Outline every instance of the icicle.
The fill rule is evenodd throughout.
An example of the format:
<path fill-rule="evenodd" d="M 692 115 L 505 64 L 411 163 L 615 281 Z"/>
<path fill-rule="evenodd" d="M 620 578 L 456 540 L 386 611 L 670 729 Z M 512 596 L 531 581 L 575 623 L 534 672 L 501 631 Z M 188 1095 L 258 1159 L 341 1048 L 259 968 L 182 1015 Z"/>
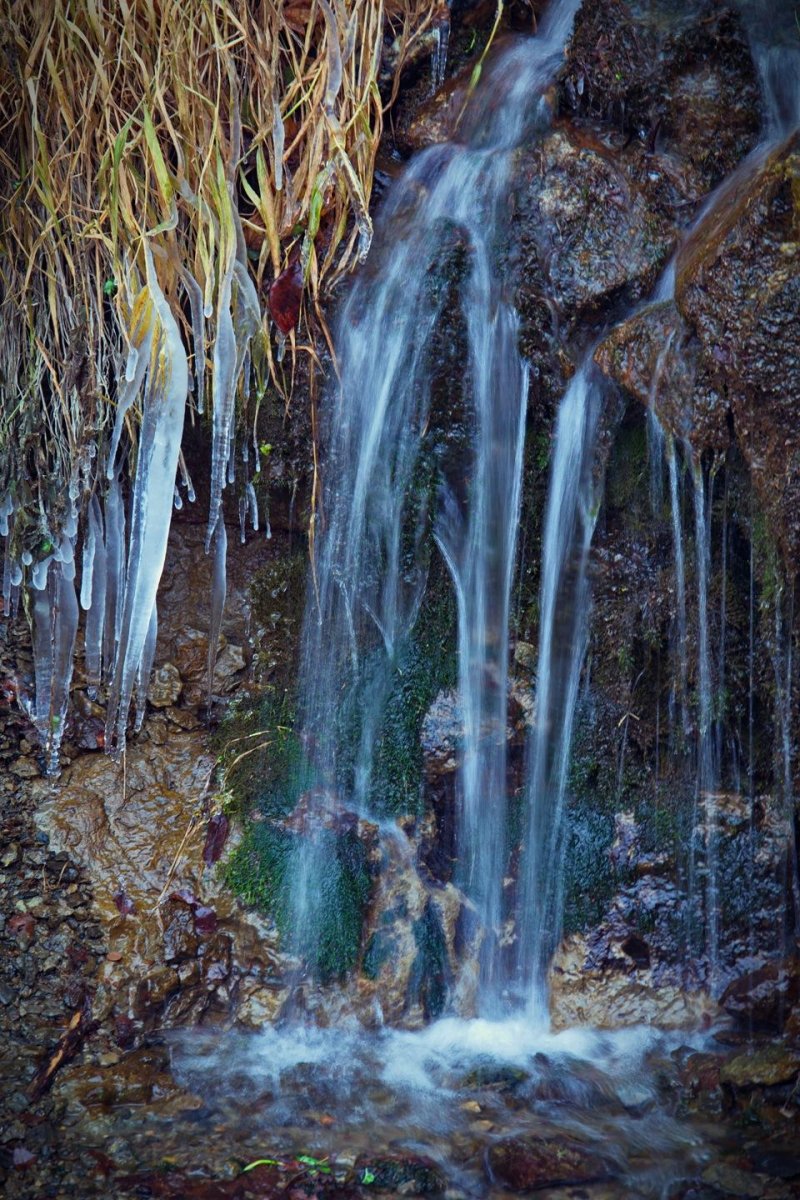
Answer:
<path fill-rule="evenodd" d="M 80 595 L 80 606 L 84 611 L 88 611 L 91 605 L 93 573 L 96 548 L 97 530 L 91 519 L 90 515 L 87 529 L 84 540 L 82 563 L 82 571 Z"/>
<path fill-rule="evenodd" d="M 105 676 L 110 677 L 114 670 L 121 629 L 122 613 L 122 601 L 125 585 L 125 514 L 119 477 L 115 477 L 106 495 L 105 511 L 106 578 L 103 659 Z"/>
<path fill-rule="evenodd" d="M 42 591 L 47 587 L 48 575 L 50 564 L 53 559 L 53 554 L 49 555 L 35 564 L 31 573 L 31 583 L 34 590 Z"/>
<path fill-rule="evenodd" d="M 132 305 L 129 339 L 130 347 L 125 372 L 125 380 L 118 396 L 115 421 L 109 447 L 107 467 L 107 479 L 113 479 L 116 457 L 125 417 L 139 392 L 153 354 L 154 325 L 154 313 L 150 295 L 146 287 L 139 292 Z"/>
<path fill-rule="evenodd" d="M 230 214 L 236 244 L 229 247 L 230 259 L 220 282 L 217 310 L 217 334 L 214 347 L 212 461 L 209 519 L 206 537 L 206 553 L 210 551 L 211 542 L 220 514 L 222 493 L 229 468 L 234 418 L 236 383 L 244 364 L 250 341 L 260 326 L 260 310 L 256 290 L 247 268 L 246 248 L 240 220 L 234 205 L 230 201 Z"/>
<path fill-rule="evenodd" d="M 273 123 L 272 127 L 273 149 L 274 185 L 277 192 L 282 191 L 283 181 L 283 160 L 285 133 L 280 107 L 277 97 L 273 95 Z"/>
<path fill-rule="evenodd" d="M 39 590 L 34 601 L 33 642 L 35 685 L 35 700 L 22 702 L 38 733 L 44 749 L 46 774 L 58 773 L 60 743 L 63 738 L 72 674 L 74 648 L 78 622 L 78 602 L 73 582 L 64 577 L 61 566 L 57 563 L 51 571 L 48 586 Z"/>
<path fill-rule="evenodd" d="M 187 468 L 182 450 L 179 455 L 179 467 L 184 487 L 187 493 L 187 500 L 191 503 L 195 502 L 196 497 L 191 478 Z"/>
<path fill-rule="evenodd" d="M 27 549 L 22 552 L 21 559 L 23 566 L 30 566 L 33 561 L 33 557 L 31 552 Z"/>
<path fill-rule="evenodd" d="M 174 488 L 173 501 L 173 506 L 176 511 L 183 509 L 183 503 L 177 483 Z"/>
<path fill-rule="evenodd" d="M 12 514 L 14 510 L 13 500 L 9 491 L 0 502 L 0 536 L 8 537 L 9 533 L 9 518 Z"/>
<path fill-rule="evenodd" d="M 252 482 L 249 482 L 246 487 L 246 494 L 253 531 L 258 531 L 259 527 L 258 508 L 256 493 Z"/>
<path fill-rule="evenodd" d="M 208 651 L 208 709 L 211 709 L 213 697 L 213 680 L 223 613 L 226 597 L 226 573 L 227 535 L 224 523 L 221 519 L 217 526 L 215 537 L 215 550 L 213 568 L 211 615 Z"/>
<path fill-rule="evenodd" d="M 204 318 L 203 294 L 196 278 L 184 267 L 181 271 L 181 278 L 189 297 L 193 338 L 195 395 L 197 412 L 202 415 L 204 411 L 205 355 Z"/>
<path fill-rule="evenodd" d="M 188 363 L 180 332 L 157 279 L 149 246 L 144 242 L 148 287 L 160 330 L 158 359 L 151 365 L 151 394 L 143 409 L 136 474 L 131 511 L 131 526 L 120 639 L 107 711 L 106 746 L 121 751 L 125 748 L 127 719 L 134 686 L 141 668 L 157 590 L 165 561 L 171 517 L 171 501 L 175 483 L 188 389 Z"/>
<path fill-rule="evenodd" d="M 212 454 L 209 517 L 204 550 L 209 553 L 212 537 L 220 519 L 221 497 L 225 484 L 230 448 L 231 430 L 233 418 L 235 387 L 236 341 L 231 313 L 231 297 L 234 259 L 231 247 L 230 261 L 220 280 L 217 311 L 216 334 L 213 353 L 212 394 Z"/>
<path fill-rule="evenodd" d="M 3 613 L 8 616 L 10 612 L 11 575 L 10 538 L 6 543 L 4 556 L 2 585 Z"/>
<path fill-rule="evenodd" d="M 103 536 L 102 518 L 99 501 L 95 495 L 91 497 L 88 514 L 89 530 L 94 538 L 94 551 L 90 598 L 85 625 L 85 661 L 89 697 L 94 698 L 101 680 L 103 637 L 106 614 L 107 554 Z M 85 609 L 83 591 L 82 586 L 81 601 Z"/>
<path fill-rule="evenodd" d="M 154 602 L 152 614 L 136 679 L 136 713 L 134 727 L 136 732 L 140 731 L 144 721 L 149 684 L 156 652 L 157 633 L 158 629 L 157 607 Z"/>
<path fill-rule="evenodd" d="M 239 501 L 239 516 L 240 538 L 240 543 L 245 545 L 246 539 L 246 522 L 248 507 L 248 503 L 246 498 L 243 494 Z"/>
<path fill-rule="evenodd" d="M 434 31 L 435 43 L 432 58 L 432 89 L 435 93 L 444 83 L 446 71 L 450 31 L 449 11 L 448 16 L 438 23 Z"/>

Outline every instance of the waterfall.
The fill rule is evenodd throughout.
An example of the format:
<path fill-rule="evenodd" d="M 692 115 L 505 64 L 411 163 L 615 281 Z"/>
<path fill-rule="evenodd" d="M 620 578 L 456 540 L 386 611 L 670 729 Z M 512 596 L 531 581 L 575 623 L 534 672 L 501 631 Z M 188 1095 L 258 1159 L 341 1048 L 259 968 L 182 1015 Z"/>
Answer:
<path fill-rule="evenodd" d="M 541 99 L 563 53 L 578 0 L 563 0 L 553 6 L 537 37 L 514 43 L 486 73 L 458 123 L 458 141 L 432 147 L 417 156 L 386 198 L 373 253 L 342 308 L 336 338 L 340 386 L 328 409 L 324 488 L 315 569 L 304 625 L 299 708 L 300 729 L 316 783 L 307 795 L 289 900 L 296 950 L 313 962 L 323 900 L 316 885 L 326 848 L 320 831 L 340 802 L 362 814 L 381 810 L 374 775 L 375 752 L 393 672 L 423 604 L 431 556 L 430 530 L 449 571 L 457 598 L 462 751 L 458 782 L 460 881 L 489 931 L 499 928 L 506 849 L 506 782 L 507 628 L 519 503 L 527 377 L 517 349 L 517 318 L 506 298 L 496 264 L 508 214 L 507 193 L 513 151 L 540 126 L 547 111 Z M 449 414 L 463 410 L 462 424 L 468 439 L 467 461 L 454 462 L 443 439 L 436 440 L 431 343 L 435 327 L 451 312 L 450 263 L 464 272 L 458 283 L 464 311 L 463 396 L 447 381 Z M 490 988 L 497 975 L 496 950 L 489 949 L 483 977 Z"/>
<path fill-rule="evenodd" d="M 526 799 L 529 815 L 520 885 L 517 962 L 521 987 L 527 992 L 538 1016 L 545 1010 L 544 981 L 547 965 L 560 936 L 562 901 L 565 824 L 564 817 L 573 720 L 588 633 L 589 590 L 586 570 L 589 549 L 597 514 L 597 489 L 594 471 L 595 436 L 602 398 L 601 386 L 591 377 L 588 357 L 569 385 L 559 408 L 544 530 L 535 724 L 529 749 L 530 767 Z"/>

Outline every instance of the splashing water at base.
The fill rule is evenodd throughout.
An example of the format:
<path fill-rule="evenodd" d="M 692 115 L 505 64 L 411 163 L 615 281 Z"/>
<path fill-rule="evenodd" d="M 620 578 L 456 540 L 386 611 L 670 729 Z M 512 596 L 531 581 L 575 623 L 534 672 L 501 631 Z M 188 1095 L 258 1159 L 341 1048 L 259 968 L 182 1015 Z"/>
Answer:
<path fill-rule="evenodd" d="M 657 1034 L 643 1026 L 610 1034 L 584 1029 L 553 1033 L 525 1018 L 502 1021 L 447 1018 L 417 1032 L 387 1029 L 369 1033 L 353 1025 L 334 1029 L 272 1027 L 256 1035 L 182 1033 L 171 1039 L 173 1070 L 181 1084 L 203 1095 L 208 1125 L 221 1121 L 245 1144 L 287 1148 L 333 1161 L 368 1155 L 423 1155 L 432 1160 L 456 1195 L 487 1196 L 486 1162 L 492 1163 L 498 1139 L 539 1138 L 554 1145 L 578 1147 L 582 1156 L 623 1189 L 612 1194 L 660 1198 L 672 1180 L 691 1177 L 710 1154 L 700 1130 L 672 1118 L 649 1063 L 664 1060 L 679 1047 L 703 1049 L 702 1037 Z"/>

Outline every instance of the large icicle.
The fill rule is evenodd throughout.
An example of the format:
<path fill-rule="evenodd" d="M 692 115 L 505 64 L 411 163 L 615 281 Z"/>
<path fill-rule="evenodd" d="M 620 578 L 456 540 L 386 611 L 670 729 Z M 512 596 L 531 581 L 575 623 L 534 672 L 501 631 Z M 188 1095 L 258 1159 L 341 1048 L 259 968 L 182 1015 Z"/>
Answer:
<path fill-rule="evenodd" d="M 36 591 L 33 607 L 33 638 L 35 698 L 23 704 L 42 741 L 45 757 L 45 770 L 48 775 L 58 774 L 60 746 L 63 736 L 72 675 L 74 649 L 78 623 L 78 602 L 73 580 L 68 578 L 61 563 L 50 563 L 46 586 Z"/>
<path fill-rule="evenodd" d="M 125 516 L 120 477 L 114 476 L 105 498 L 106 589 L 105 594 L 105 612 L 103 642 L 103 656 L 104 674 L 107 679 L 114 671 L 121 630 L 122 606 L 125 584 Z"/>
<path fill-rule="evenodd" d="M 229 218 L 224 228 L 227 241 L 221 259 L 224 265 L 218 293 L 216 331 L 213 355 L 212 399 L 213 403 L 211 493 L 205 549 L 209 553 L 213 536 L 220 518 L 222 495 L 225 486 L 234 426 L 236 385 L 248 354 L 249 344 L 260 324 L 260 312 L 257 294 L 247 268 L 246 249 L 238 216 L 228 193 Z"/>
<path fill-rule="evenodd" d="M 88 693 L 93 699 L 102 676 L 102 656 L 106 609 L 107 581 L 107 554 L 103 533 L 102 516 L 99 501 L 95 495 L 91 497 L 88 514 L 89 536 L 94 535 L 94 551 L 90 598 L 85 627 L 85 662 Z M 82 599 L 85 584 L 82 580 Z"/>
<path fill-rule="evenodd" d="M 188 390 L 188 363 L 180 332 L 157 280 L 149 245 L 145 242 L 147 285 L 153 305 L 154 333 L 147 392 L 144 401 L 131 513 L 131 523 L 120 637 L 107 713 L 106 746 L 121 751 L 125 748 L 127 720 L 134 686 L 141 671 L 158 588 L 166 556 L 174 490 Z"/>
<path fill-rule="evenodd" d="M 136 712 L 134 729 L 138 732 L 142 727 L 146 711 L 147 696 L 150 678 L 155 658 L 158 628 L 157 603 L 154 604 L 136 680 Z"/>

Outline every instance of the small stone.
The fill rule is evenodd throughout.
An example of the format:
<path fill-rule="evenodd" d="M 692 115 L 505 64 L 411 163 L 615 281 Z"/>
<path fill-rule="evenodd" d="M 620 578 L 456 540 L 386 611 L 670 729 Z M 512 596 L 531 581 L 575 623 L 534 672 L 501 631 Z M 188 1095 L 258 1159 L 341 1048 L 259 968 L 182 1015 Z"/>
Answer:
<path fill-rule="evenodd" d="M 703 1181 L 718 1189 L 727 1196 L 736 1197 L 760 1197 L 764 1195 L 764 1178 L 724 1163 L 715 1163 L 707 1168 L 702 1175 Z"/>
<path fill-rule="evenodd" d="M 10 771 L 18 778 L 24 779 L 37 777 L 40 773 L 38 766 L 32 757 L 22 756 L 14 761 L 10 766 Z"/>
<path fill-rule="evenodd" d="M 4 867 L 8 867 L 16 863 L 21 857 L 19 844 L 13 843 L 5 849 L 0 857 L 0 862 Z"/>
<path fill-rule="evenodd" d="M 148 701 L 154 708 L 167 708 L 175 704 L 182 692 L 183 684 L 179 670 L 173 663 L 166 662 L 154 672 L 148 694 Z"/>

